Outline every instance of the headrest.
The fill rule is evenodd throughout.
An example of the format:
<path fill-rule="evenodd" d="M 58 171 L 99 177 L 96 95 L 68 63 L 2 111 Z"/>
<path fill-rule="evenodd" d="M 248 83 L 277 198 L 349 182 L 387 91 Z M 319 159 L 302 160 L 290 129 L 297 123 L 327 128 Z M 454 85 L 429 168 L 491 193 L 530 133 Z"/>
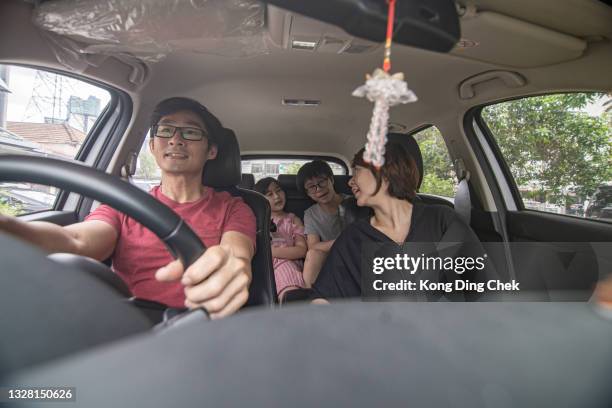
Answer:
<path fill-rule="evenodd" d="M 352 195 L 352 191 L 348 184 L 349 179 L 350 180 L 351 176 L 349 175 L 334 175 L 334 188 L 337 193 L 343 194 L 347 194 Z"/>
<path fill-rule="evenodd" d="M 253 174 L 247 173 L 243 173 L 241 176 L 241 181 L 239 185 L 239 187 L 244 189 L 253 190 L 255 182 L 255 179 Z"/>
<path fill-rule="evenodd" d="M 423 161 L 421 152 L 420 148 L 418 144 L 412 135 L 408 135 L 399 133 L 389 133 L 387 136 L 389 141 L 391 141 L 402 144 L 406 148 L 408 152 L 414 159 L 416 163 L 419 174 L 419 180 L 417 186 L 417 192 L 420 187 L 423 179 Z"/>
<path fill-rule="evenodd" d="M 224 134 L 219 137 L 217 158 L 209 161 L 205 164 L 203 176 L 203 185 L 216 188 L 230 187 L 239 185 L 241 181 L 241 159 L 239 146 L 234 132 L 229 129 L 223 128 Z"/>
<path fill-rule="evenodd" d="M 280 174 L 278 177 L 278 182 L 281 188 L 286 192 L 290 192 L 294 193 L 298 191 L 297 186 L 297 175 L 284 174 Z"/>

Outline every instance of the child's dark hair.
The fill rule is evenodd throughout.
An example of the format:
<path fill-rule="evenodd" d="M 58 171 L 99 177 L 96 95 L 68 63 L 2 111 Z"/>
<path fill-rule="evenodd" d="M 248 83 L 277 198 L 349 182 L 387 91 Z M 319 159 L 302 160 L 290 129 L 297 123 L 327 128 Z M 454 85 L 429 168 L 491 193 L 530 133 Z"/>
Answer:
<path fill-rule="evenodd" d="M 279 181 L 272 177 L 267 177 L 258 181 L 254 186 L 254 190 L 264 195 L 265 195 L 270 185 L 270 184 L 275 183 L 280 186 Z"/>
<path fill-rule="evenodd" d="M 318 177 L 323 177 L 331 179 L 333 183 L 333 173 L 331 168 L 328 163 L 322 160 L 315 160 L 305 164 L 299 169 L 296 180 L 297 188 L 299 192 L 300 190 L 303 194 L 307 194 L 306 193 L 304 185 L 307 180 Z"/>
<path fill-rule="evenodd" d="M 259 180 L 254 186 L 254 190 L 261 194 L 265 195 L 269 187 L 272 183 L 276 183 L 280 189 L 280 185 L 277 180 L 272 177 L 267 177 Z M 277 226 L 271 218 L 270 223 L 271 223 L 270 228 L 271 233 L 277 231 Z"/>

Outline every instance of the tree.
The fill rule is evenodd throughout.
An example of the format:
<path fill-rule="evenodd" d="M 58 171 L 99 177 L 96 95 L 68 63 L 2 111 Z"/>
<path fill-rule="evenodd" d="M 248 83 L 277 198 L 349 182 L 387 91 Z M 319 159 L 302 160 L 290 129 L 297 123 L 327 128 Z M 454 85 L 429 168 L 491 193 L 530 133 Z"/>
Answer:
<path fill-rule="evenodd" d="M 11 216 L 15 216 L 19 215 L 23 213 L 23 209 L 20 205 L 16 204 L 11 204 L 4 201 L 1 195 L 0 196 L 0 215 Z"/>
<path fill-rule="evenodd" d="M 607 118 L 589 116 L 585 109 L 589 104 L 602 97 L 601 94 L 574 93 L 533 97 L 492 105 L 483 109 L 482 115 L 495 138 L 517 184 L 525 189 L 538 190 L 549 202 L 568 205 L 572 202 L 578 202 L 591 196 L 599 184 L 612 180 L 612 135 Z"/>
<path fill-rule="evenodd" d="M 455 193 L 455 186 L 456 184 L 454 180 L 449 178 L 440 178 L 434 173 L 429 173 L 424 175 L 420 191 L 425 193 L 437 195 L 447 197 L 454 197 Z"/>
<path fill-rule="evenodd" d="M 285 165 L 283 168 L 284 175 L 285 174 L 289 174 L 293 175 L 297 174 L 302 165 L 298 163 L 290 163 L 292 164 Z"/>
<path fill-rule="evenodd" d="M 451 160 L 445 143 L 439 131 L 436 127 L 431 126 L 421 131 L 414 135 L 415 139 L 419 145 L 422 154 L 424 171 L 423 180 L 419 191 L 425 193 L 449 197 L 453 197 L 455 193 L 455 188 L 457 181 Z"/>
<path fill-rule="evenodd" d="M 151 153 L 148 148 L 145 147 L 141 152 L 138 159 L 139 165 L 135 175 L 141 177 L 147 180 L 153 179 L 156 177 L 157 167 L 154 156 Z"/>

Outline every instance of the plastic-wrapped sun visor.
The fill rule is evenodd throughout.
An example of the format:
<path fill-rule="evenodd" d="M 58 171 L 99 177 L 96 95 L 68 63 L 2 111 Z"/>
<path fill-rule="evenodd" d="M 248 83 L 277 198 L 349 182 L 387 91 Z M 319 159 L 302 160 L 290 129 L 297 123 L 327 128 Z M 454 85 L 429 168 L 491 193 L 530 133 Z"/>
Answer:
<path fill-rule="evenodd" d="M 208 53 L 232 57 L 254 56 L 267 53 L 265 22 L 265 5 L 255 0 L 88 0 L 50 0 L 36 6 L 33 15 L 35 25 L 48 33 L 59 61 L 64 64 L 78 69 L 84 65 L 94 65 L 100 61 L 91 55 L 122 56 L 135 57 L 146 62 L 156 62 L 175 50 Z"/>

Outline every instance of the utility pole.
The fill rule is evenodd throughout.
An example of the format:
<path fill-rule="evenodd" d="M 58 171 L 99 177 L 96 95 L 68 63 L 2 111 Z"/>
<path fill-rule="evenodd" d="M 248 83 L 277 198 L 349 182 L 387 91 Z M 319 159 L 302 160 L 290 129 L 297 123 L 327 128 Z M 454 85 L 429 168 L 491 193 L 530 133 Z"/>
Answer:
<path fill-rule="evenodd" d="M 67 103 L 65 95 L 67 90 L 69 95 L 74 93 L 74 87 L 71 80 L 60 75 L 40 70 L 37 70 L 32 90 L 32 94 L 27 105 L 23 121 L 34 122 L 63 123 L 67 121 L 67 112 L 64 116 L 62 107 Z"/>

